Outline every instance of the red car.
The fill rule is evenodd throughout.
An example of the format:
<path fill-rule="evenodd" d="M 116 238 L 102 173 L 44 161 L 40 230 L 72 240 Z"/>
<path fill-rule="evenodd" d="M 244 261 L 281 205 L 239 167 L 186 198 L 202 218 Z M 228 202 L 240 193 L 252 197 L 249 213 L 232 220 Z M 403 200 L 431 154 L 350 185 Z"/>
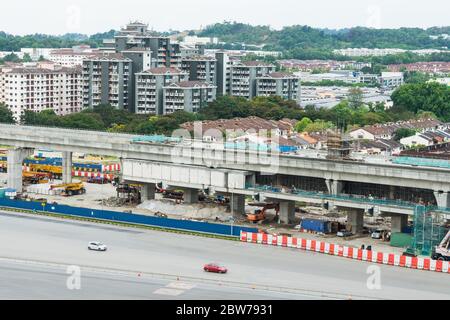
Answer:
<path fill-rule="evenodd" d="M 204 271 L 207 272 L 218 273 L 223 274 L 227 273 L 228 270 L 226 268 L 214 263 L 212 263 L 204 266 Z"/>

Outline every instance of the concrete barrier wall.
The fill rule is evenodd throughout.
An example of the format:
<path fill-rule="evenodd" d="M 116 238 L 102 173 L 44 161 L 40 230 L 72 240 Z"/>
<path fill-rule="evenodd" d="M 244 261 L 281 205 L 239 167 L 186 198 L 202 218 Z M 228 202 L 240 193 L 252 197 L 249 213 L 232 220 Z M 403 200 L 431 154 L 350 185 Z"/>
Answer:
<path fill-rule="evenodd" d="M 242 232 L 257 232 L 258 230 L 254 228 L 243 227 L 220 224 L 216 224 L 193 221 L 180 220 L 170 219 L 134 214 L 104 210 L 99 210 L 54 204 L 45 204 L 38 202 L 16 200 L 12 200 L 7 198 L 0 198 L 0 207 L 4 207 L 29 210 L 42 211 L 54 214 L 59 214 L 87 218 L 141 225 L 157 227 L 178 230 L 197 232 L 218 235 L 239 237 Z"/>
<path fill-rule="evenodd" d="M 363 250 L 358 248 L 345 246 L 318 241 L 285 236 L 277 236 L 269 234 L 242 232 L 241 237 L 242 242 L 291 248 L 299 249 L 351 259 L 373 263 L 395 266 L 414 269 L 439 272 L 450 274 L 450 262 L 446 261 L 438 261 L 427 258 L 412 257 L 390 253 Z"/>

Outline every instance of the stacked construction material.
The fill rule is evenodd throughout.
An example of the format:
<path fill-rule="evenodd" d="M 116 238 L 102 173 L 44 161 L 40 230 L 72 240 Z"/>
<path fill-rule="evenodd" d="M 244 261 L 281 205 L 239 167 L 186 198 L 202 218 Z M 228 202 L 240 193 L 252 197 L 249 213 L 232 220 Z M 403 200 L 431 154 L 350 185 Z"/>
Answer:
<path fill-rule="evenodd" d="M 27 187 L 27 193 L 37 194 L 42 195 L 50 195 L 52 196 L 61 194 L 61 190 L 52 190 L 50 184 L 39 184 L 35 185 L 31 185 Z"/>

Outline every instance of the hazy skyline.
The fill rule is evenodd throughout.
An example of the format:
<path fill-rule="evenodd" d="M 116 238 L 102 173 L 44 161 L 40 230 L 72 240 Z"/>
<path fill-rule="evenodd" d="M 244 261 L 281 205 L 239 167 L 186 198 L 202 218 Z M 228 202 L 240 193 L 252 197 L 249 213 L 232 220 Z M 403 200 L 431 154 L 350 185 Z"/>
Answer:
<path fill-rule="evenodd" d="M 322 28 L 344 28 L 356 26 L 365 26 L 378 28 L 449 26 L 450 1 L 446 0 L 411 1 L 403 0 L 343 0 L 339 1 L 323 0 L 308 1 L 288 0 L 240 0 L 221 1 L 215 0 L 176 0 L 155 2 L 138 0 L 119 1 L 91 0 L 44 0 L 36 1 L 27 0 L 2 3 L 2 12 L 0 16 L 0 31 L 20 35 L 38 33 L 52 34 L 79 33 L 91 34 L 119 28 L 132 20 L 138 20 L 149 24 L 150 28 L 160 31 L 172 29 L 176 30 L 197 29 L 216 22 L 235 21 L 259 25 L 269 25 L 278 30 L 284 26 L 299 24 Z"/>

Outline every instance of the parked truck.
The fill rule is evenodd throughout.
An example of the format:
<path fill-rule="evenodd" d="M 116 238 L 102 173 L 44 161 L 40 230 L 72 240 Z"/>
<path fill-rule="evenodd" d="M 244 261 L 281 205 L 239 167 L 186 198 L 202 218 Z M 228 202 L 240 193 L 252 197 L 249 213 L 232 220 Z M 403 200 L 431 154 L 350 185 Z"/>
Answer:
<path fill-rule="evenodd" d="M 77 183 L 72 183 L 66 184 L 52 185 L 50 190 L 63 189 L 63 195 L 68 196 L 78 195 L 87 193 L 85 187 L 84 189 L 84 184 L 81 182 Z"/>

